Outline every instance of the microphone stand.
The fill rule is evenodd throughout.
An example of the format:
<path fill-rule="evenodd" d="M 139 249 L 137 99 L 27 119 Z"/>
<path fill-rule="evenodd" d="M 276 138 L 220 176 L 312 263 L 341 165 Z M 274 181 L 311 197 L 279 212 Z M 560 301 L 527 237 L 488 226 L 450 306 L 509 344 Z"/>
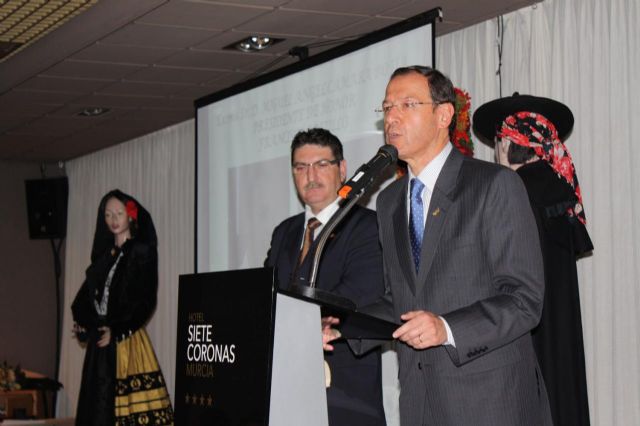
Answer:
<path fill-rule="evenodd" d="M 356 304 L 348 298 L 338 295 L 316 288 L 316 282 L 320 259 L 324 248 L 332 232 L 354 206 L 365 191 L 363 190 L 341 205 L 336 212 L 327 223 L 320 234 L 317 238 L 318 242 L 315 246 L 313 254 L 313 261 L 308 285 L 298 284 L 294 281 L 290 286 L 289 291 L 313 300 L 325 303 L 348 310 L 356 310 Z"/>
<path fill-rule="evenodd" d="M 309 281 L 309 287 L 314 288 L 316 287 L 317 274 L 318 272 L 320 258 L 330 235 L 336 227 L 344 218 L 358 201 L 365 191 L 362 191 L 354 196 L 345 203 L 340 206 L 340 207 L 327 223 L 318 237 L 318 243 L 315 248 L 313 256 L 313 261 Z"/>

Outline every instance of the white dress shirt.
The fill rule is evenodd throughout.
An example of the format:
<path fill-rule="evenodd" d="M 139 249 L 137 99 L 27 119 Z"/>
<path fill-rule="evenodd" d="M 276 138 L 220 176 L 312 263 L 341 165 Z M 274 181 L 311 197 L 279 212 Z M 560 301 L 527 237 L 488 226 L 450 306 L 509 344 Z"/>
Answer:
<path fill-rule="evenodd" d="M 453 147 L 451 143 L 448 143 L 437 156 L 429 162 L 425 168 L 421 171 L 417 177 L 425 186 L 422 193 L 422 199 L 424 208 L 423 223 L 423 227 L 426 223 L 426 220 L 434 187 L 438 177 Z M 450 328 L 447 322 L 443 317 L 439 316 L 445 326 L 447 334 L 447 341 L 443 344 L 455 346 L 455 341 Z M 410 189 L 411 185 L 408 185 L 407 194 L 407 216 L 409 222 L 410 214 L 411 196 Z M 408 173 L 410 180 L 416 177 L 409 167 Z M 427 240 L 426 249 L 430 249 Z M 423 248 L 426 247 L 423 243 Z"/>

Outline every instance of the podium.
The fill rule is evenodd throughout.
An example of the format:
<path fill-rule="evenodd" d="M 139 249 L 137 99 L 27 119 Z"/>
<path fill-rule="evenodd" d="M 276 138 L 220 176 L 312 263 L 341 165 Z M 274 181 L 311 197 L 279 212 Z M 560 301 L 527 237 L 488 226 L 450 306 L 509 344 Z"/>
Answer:
<path fill-rule="evenodd" d="M 175 401 L 175 425 L 260 426 L 327 426 L 328 420 L 321 329 L 321 311 L 344 318 L 343 336 L 349 338 L 390 339 L 396 324 L 290 292 L 278 290 L 274 282 L 274 274 L 271 268 L 252 269 L 187 275 L 180 276 L 178 308 Z"/>

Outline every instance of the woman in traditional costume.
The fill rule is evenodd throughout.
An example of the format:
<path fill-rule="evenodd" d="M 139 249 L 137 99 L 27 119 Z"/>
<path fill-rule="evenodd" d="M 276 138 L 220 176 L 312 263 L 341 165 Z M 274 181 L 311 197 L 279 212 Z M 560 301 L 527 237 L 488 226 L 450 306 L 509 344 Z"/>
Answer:
<path fill-rule="evenodd" d="M 156 232 L 150 215 L 134 198 L 118 190 L 113 190 L 105 195 L 100 202 L 90 264 L 86 272 L 86 278 L 72 305 L 75 334 L 79 341 L 87 343 L 76 417 L 76 425 L 173 425 L 173 413 L 165 382 L 152 346 L 144 327 L 153 313 L 157 300 L 158 273 Z"/>
<path fill-rule="evenodd" d="M 512 96 L 495 100 L 482 105 L 474 114 L 474 130 L 481 140 L 490 145 L 494 143 L 498 162 L 515 170 L 524 182 L 538 227 L 545 270 L 545 296 L 540 324 L 531 333 L 549 398 L 554 424 L 584 426 L 590 424 L 589 415 L 578 279 L 576 263 L 577 259 L 591 253 L 593 245 L 587 231 L 581 191 L 573 161 L 564 142 L 572 130 L 574 122 L 573 114 L 567 106 L 552 99 L 516 93 Z"/>

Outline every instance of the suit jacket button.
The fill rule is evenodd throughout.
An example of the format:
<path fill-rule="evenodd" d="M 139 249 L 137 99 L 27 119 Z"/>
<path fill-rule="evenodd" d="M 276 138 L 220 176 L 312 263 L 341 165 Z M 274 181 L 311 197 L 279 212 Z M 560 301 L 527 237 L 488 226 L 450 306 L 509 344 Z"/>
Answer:
<path fill-rule="evenodd" d="M 418 362 L 418 369 L 422 370 L 422 366 L 421 362 Z"/>

